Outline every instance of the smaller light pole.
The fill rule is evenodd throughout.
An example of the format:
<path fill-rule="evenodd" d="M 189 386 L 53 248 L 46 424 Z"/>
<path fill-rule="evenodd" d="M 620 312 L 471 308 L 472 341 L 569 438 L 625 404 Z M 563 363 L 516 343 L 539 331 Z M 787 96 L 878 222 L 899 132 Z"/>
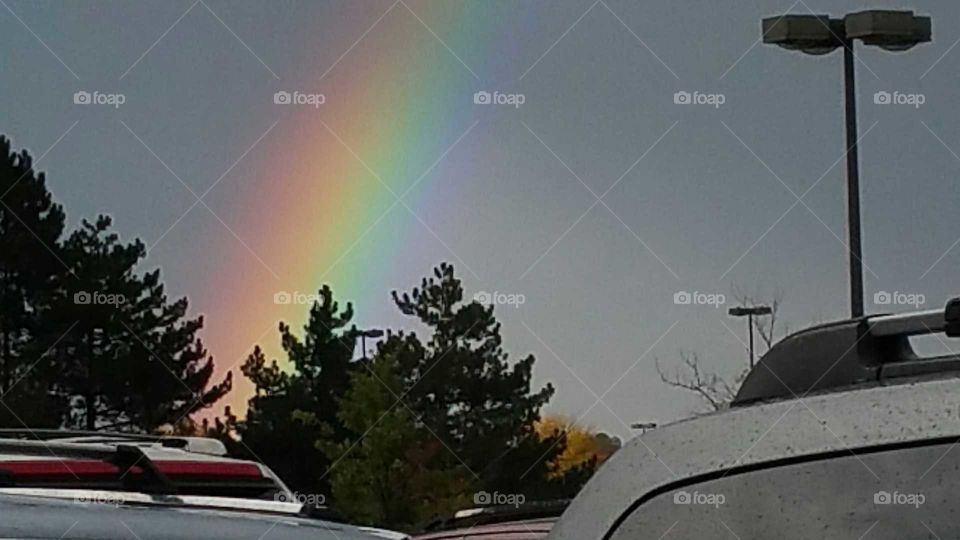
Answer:
<path fill-rule="evenodd" d="M 377 329 L 371 329 L 367 330 L 361 330 L 357 331 L 357 335 L 361 338 L 362 358 L 365 362 L 367 359 L 366 350 L 366 338 L 370 338 L 373 339 L 381 337 L 384 335 L 384 331 Z"/>
<path fill-rule="evenodd" d="M 640 430 L 641 435 L 645 433 L 649 430 L 655 429 L 658 425 L 657 422 L 637 422 L 630 425 L 631 429 Z"/>
<path fill-rule="evenodd" d="M 772 308 L 768 306 L 760 305 L 758 306 L 741 306 L 730 308 L 728 314 L 735 317 L 748 317 L 749 347 L 749 365 L 752 370 L 755 364 L 754 343 L 754 317 L 759 316 L 772 314 Z"/>

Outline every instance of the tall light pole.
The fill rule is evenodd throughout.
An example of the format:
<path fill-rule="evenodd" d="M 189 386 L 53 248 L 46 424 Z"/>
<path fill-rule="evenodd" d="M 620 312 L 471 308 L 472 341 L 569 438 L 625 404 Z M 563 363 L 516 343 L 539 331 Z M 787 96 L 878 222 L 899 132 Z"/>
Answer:
<path fill-rule="evenodd" d="M 744 306 L 729 308 L 728 314 L 735 317 L 748 317 L 749 351 L 749 367 L 752 369 L 755 363 L 754 342 L 754 317 L 759 316 L 772 314 L 772 308 L 768 306 L 759 305 L 761 306 Z"/>
<path fill-rule="evenodd" d="M 858 39 L 867 45 L 874 45 L 890 51 L 905 51 L 918 44 L 931 41 L 931 18 L 917 16 L 911 11 L 871 10 L 848 14 L 838 20 L 825 15 L 783 15 L 762 19 L 763 42 L 814 55 L 826 54 L 842 46 L 844 50 L 844 87 L 848 224 L 849 271 L 851 315 L 856 318 L 864 316 L 858 156 L 854 42 Z"/>

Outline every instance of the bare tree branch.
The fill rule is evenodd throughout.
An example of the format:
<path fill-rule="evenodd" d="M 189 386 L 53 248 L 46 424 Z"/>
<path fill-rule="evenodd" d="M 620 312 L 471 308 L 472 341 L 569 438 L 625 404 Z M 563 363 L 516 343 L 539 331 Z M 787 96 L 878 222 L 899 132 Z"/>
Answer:
<path fill-rule="evenodd" d="M 693 392 L 713 411 L 726 409 L 732 401 L 751 368 L 745 364 L 735 377 L 729 380 L 717 374 L 704 371 L 698 354 L 680 351 L 681 366 L 671 372 L 667 372 L 661 367 L 659 359 L 656 360 L 656 368 L 662 382 L 674 387 Z M 757 302 L 752 296 L 744 294 L 734 287 L 734 296 L 741 305 L 752 307 L 764 304 L 772 309 L 769 316 L 754 318 L 755 328 L 763 348 L 760 354 L 765 354 L 775 343 L 778 338 L 788 332 L 785 327 L 781 330 L 778 326 L 778 314 L 783 298 L 782 292 L 776 291 L 770 299 L 764 302 Z"/>
<path fill-rule="evenodd" d="M 694 392 L 714 410 L 721 410 L 730 402 L 735 394 L 735 389 L 718 375 L 711 373 L 705 373 L 701 368 L 700 360 L 696 353 L 680 352 L 683 368 L 674 370 L 671 374 L 663 371 L 658 358 L 656 362 L 656 367 L 661 380 L 668 385 Z"/>

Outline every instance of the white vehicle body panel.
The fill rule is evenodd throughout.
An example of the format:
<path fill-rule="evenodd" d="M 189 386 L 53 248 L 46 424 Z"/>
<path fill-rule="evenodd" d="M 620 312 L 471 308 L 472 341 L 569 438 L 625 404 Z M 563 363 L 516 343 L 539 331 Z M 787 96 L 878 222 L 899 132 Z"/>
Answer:
<path fill-rule="evenodd" d="M 609 460 L 588 483 L 561 518 L 548 537 L 552 540 L 585 540 L 602 538 L 629 509 L 631 504 L 653 491 L 687 479 L 736 467 L 823 453 L 944 437 L 960 437 L 960 415 L 956 398 L 960 393 L 960 379 L 948 378 L 822 394 L 734 409 L 681 421 L 647 433 L 632 440 Z"/>
<path fill-rule="evenodd" d="M 71 501 L 81 504 L 127 505 L 132 504 L 178 508 L 241 510 L 298 516 L 302 505 L 296 503 L 223 497 L 172 495 L 156 495 L 134 492 L 127 492 L 83 489 L 10 488 L 0 488 L 0 494 L 54 499 Z M 355 526 L 356 529 L 370 535 L 390 540 L 400 540 L 409 539 L 408 535 L 388 530 L 370 527 Z"/>

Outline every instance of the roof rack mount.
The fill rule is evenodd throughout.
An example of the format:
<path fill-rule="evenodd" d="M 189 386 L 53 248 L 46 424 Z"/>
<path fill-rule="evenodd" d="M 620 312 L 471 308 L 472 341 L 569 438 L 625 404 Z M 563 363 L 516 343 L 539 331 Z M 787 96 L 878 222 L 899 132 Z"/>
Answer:
<path fill-rule="evenodd" d="M 949 300 L 945 309 L 937 309 L 910 313 L 878 316 L 869 318 L 870 328 L 870 333 L 876 336 L 917 335 L 944 332 L 951 337 L 960 337 L 960 298 Z"/>
<path fill-rule="evenodd" d="M 960 370 L 960 355 L 953 354 L 931 358 L 918 358 L 908 339 L 913 336 L 944 333 L 949 337 L 960 337 L 960 298 L 953 298 L 941 309 L 902 314 L 872 316 L 835 322 L 813 327 L 786 337 L 767 352 L 745 379 L 732 404 L 738 406 L 764 400 L 801 397 L 811 392 L 877 381 L 889 378 Z"/>

